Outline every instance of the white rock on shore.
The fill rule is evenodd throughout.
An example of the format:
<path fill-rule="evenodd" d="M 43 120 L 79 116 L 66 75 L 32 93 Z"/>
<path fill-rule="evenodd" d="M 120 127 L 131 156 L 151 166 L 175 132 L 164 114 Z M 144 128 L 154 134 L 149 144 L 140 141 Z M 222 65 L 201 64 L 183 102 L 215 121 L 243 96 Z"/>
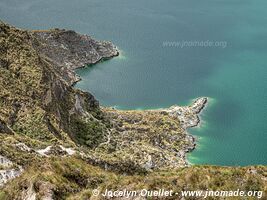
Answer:
<path fill-rule="evenodd" d="M 174 116 L 178 118 L 183 128 L 186 129 L 190 127 L 194 127 L 198 125 L 200 121 L 198 114 L 201 112 L 207 103 L 208 102 L 208 98 L 206 97 L 202 97 L 197 99 L 196 99 L 192 105 L 188 106 L 179 106 L 175 105 L 170 107 L 170 108 L 163 110 L 165 111 L 172 116 Z"/>

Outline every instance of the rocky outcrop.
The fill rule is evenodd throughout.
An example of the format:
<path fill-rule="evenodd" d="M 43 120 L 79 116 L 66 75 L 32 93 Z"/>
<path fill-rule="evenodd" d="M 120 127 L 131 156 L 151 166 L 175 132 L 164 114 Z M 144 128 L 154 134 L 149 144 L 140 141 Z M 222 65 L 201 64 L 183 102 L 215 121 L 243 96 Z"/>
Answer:
<path fill-rule="evenodd" d="M 34 43 L 34 46 L 40 53 L 45 55 L 58 65 L 68 67 L 66 68 L 74 69 L 85 66 L 85 65 L 94 64 L 104 59 L 111 58 L 118 55 L 119 53 L 117 49 L 111 42 L 105 41 L 98 41 L 94 39 L 87 35 L 83 35 L 79 34 L 74 31 L 70 30 L 63 30 L 55 29 L 50 31 L 33 31 L 32 33 L 36 38 L 39 42 Z"/>
<path fill-rule="evenodd" d="M 22 167 L 18 166 L 19 167 L 14 168 L 13 163 L 8 159 L 0 155 L 0 187 L 2 186 L 10 180 L 11 180 L 19 176 L 20 176 L 23 171 Z"/>
<path fill-rule="evenodd" d="M 4 133 L 13 134 L 14 133 L 8 126 L 5 122 L 0 119 L 0 132 Z"/>
<path fill-rule="evenodd" d="M 50 155 L 59 156 L 70 156 L 75 154 L 77 152 L 74 149 L 70 148 L 65 148 L 64 146 L 60 145 L 58 146 L 49 146 L 43 149 L 35 150 L 35 152 L 42 156 L 52 156 Z"/>
<path fill-rule="evenodd" d="M 165 111 L 172 116 L 174 116 L 178 118 L 183 128 L 186 129 L 188 128 L 197 126 L 200 122 L 199 114 L 208 102 L 208 98 L 207 97 L 203 97 L 195 100 L 192 105 L 188 106 L 183 106 L 185 107 L 175 105 L 167 109 L 163 109 L 163 111 Z"/>
<path fill-rule="evenodd" d="M 12 169 L 0 170 L 0 187 L 2 186 L 10 180 L 11 180 L 20 176 L 23 171 L 22 168 L 18 168 L 20 169 Z"/>
<path fill-rule="evenodd" d="M 12 165 L 12 162 L 6 158 L 0 155 L 0 165 L 3 167 L 7 167 Z"/>
<path fill-rule="evenodd" d="M 74 31 L 70 30 L 65 30 L 55 29 L 48 31 L 33 31 L 32 34 L 36 40 L 33 41 L 33 45 L 36 50 L 41 54 L 45 56 L 55 63 L 59 67 L 61 71 L 64 71 L 64 76 L 68 76 L 72 80 L 72 84 L 80 79 L 76 76 L 73 70 L 87 65 L 94 64 L 103 60 L 111 58 L 119 55 L 119 51 L 111 42 L 105 41 L 98 41 L 94 39 L 87 35 L 83 35 L 79 34 Z"/>

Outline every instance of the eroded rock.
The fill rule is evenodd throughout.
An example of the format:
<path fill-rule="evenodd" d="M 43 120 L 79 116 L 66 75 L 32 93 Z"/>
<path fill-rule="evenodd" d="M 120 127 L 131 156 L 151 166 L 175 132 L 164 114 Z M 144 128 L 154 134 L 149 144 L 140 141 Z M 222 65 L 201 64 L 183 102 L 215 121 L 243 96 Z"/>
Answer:
<path fill-rule="evenodd" d="M 188 106 L 179 106 L 175 105 L 167 109 L 162 110 L 165 111 L 169 114 L 169 115 L 177 117 L 181 123 L 182 127 L 185 129 L 190 127 L 194 127 L 198 125 L 200 121 L 200 119 L 198 115 L 202 110 L 205 106 L 208 100 L 208 98 L 207 97 L 203 97 L 195 100 L 192 105 Z"/>
<path fill-rule="evenodd" d="M 14 167 L 12 161 L 11 161 L 5 157 L 4 157 L 0 155 L 0 167 L 4 169 L 0 170 L 0 187 L 2 186 L 10 180 L 15 178 L 19 176 L 20 176 L 23 171 L 22 167 L 18 166 L 17 168 L 12 168 Z"/>

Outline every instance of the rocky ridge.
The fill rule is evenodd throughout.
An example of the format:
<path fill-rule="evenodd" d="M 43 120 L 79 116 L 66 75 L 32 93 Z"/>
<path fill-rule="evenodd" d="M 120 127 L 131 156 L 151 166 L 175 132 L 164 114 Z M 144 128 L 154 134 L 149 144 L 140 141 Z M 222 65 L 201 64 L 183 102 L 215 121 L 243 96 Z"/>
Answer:
<path fill-rule="evenodd" d="M 61 29 L 55 29 L 48 31 L 33 31 L 32 34 L 35 39 L 33 46 L 39 53 L 48 58 L 55 63 L 60 69 L 63 73 L 64 78 L 70 80 L 71 84 L 73 84 L 81 79 L 77 76 L 73 70 L 82 67 L 89 65 L 95 64 L 103 60 L 109 59 L 119 55 L 119 51 L 115 45 L 108 41 L 98 41 L 94 39 L 87 35 L 82 35 L 75 32 L 76 31 Z"/>

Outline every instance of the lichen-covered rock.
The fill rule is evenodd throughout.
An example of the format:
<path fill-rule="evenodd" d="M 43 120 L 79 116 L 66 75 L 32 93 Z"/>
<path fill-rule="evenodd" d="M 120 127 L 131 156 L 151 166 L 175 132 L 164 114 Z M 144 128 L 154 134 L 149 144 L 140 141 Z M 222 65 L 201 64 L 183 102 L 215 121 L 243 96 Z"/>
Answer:
<path fill-rule="evenodd" d="M 19 176 L 20 176 L 23 171 L 22 167 L 18 166 L 19 167 L 14 168 L 13 162 L 9 160 L 9 159 L 5 157 L 0 155 L 0 187 L 2 186 L 10 180 L 11 180 Z"/>
<path fill-rule="evenodd" d="M 12 164 L 12 162 L 8 159 L 0 155 L 0 166 L 5 167 L 11 166 Z"/>

